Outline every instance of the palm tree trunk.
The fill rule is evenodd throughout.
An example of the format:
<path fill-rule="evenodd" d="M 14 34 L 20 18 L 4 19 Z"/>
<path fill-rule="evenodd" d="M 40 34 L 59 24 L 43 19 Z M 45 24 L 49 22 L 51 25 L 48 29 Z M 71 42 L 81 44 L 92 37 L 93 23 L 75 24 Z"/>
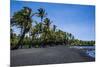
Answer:
<path fill-rule="evenodd" d="M 22 42 L 24 38 L 26 31 L 27 30 L 24 30 L 21 37 L 20 38 L 19 42 L 18 43 L 15 48 L 11 48 L 14 49 L 18 49 L 21 44 L 21 48 L 22 46 Z"/>
<path fill-rule="evenodd" d="M 22 44 L 25 34 L 26 31 L 24 30 L 20 39 L 18 43 L 18 48 L 21 44 L 21 49 L 23 44 L 23 42 Z"/>

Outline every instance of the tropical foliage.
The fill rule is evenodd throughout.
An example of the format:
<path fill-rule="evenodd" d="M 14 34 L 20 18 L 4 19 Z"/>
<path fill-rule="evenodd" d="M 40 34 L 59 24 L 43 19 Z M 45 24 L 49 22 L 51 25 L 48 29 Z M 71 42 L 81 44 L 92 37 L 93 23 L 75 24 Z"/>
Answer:
<path fill-rule="evenodd" d="M 84 41 L 73 38 L 75 37 L 70 33 L 62 31 L 64 30 L 59 29 L 58 30 L 56 25 L 53 25 L 53 23 L 50 19 L 50 18 L 47 17 L 47 13 L 46 13 L 45 9 L 41 8 L 37 9 L 37 12 L 31 13 L 33 12 L 31 8 L 27 7 L 23 7 L 22 9 L 17 12 L 15 12 L 11 18 L 11 34 L 10 32 L 11 38 L 10 36 L 11 40 L 11 49 L 16 49 L 26 47 L 26 48 L 37 47 L 44 47 L 58 45 L 94 45 L 95 43 L 95 41 Z M 18 28 L 20 28 L 21 31 L 19 35 L 17 33 L 13 32 L 12 26 L 13 28 L 14 26 Z M 42 20 L 38 21 L 32 18 L 33 17 L 37 17 L 41 19 Z M 30 36 L 26 36 L 27 33 Z M 34 26 L 33 24 L 34 22 Z"/>

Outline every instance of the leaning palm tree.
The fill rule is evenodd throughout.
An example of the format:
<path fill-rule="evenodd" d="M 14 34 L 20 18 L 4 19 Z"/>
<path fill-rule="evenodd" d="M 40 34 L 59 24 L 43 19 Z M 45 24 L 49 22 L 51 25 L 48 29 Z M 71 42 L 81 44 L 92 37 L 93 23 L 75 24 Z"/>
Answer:
<path fill-rule="evenodd" d="M 16 26 L 21 29 L 22 32 L 18 43 L 16 47 L 13 49 L 15 49 L 19 48 L 20 44 L 21 46 L 25 35 L 30 29 L 32 25 L 32 15 L 33 17 L 31 8 L 25 7 L 19 11 L 15 13 L 14 14 L 11 19 L 11 25 Z"/>
<path fill-rule="evenodd" d="M 37 14 L 37 16 L 41 18 L 41 22 L 42 22 L 44 17 L 46 17 L 47 14 L 43 8 L 39 8 Z"/>

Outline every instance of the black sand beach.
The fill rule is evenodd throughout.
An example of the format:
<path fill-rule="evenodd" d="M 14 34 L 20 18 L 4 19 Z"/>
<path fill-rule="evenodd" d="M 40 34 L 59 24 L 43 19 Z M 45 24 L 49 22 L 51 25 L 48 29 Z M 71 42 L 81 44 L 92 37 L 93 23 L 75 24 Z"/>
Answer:
<path fill-rule="evenodd" d="M 11 50 L 11 66 L 19 66 L 32 65 L 36 65 L 51 64 L 66 63 L 82 62 L 88 62 L 95 61 L 95 59 L 87 56 L 88 55 L 85 55 L 83 51 L 85 50 L 76 49 L 72 48 L 69 48 L 65 46 L 56 46 L 54 47 L 40 48 L 35 48 L 25 49 Z"/>

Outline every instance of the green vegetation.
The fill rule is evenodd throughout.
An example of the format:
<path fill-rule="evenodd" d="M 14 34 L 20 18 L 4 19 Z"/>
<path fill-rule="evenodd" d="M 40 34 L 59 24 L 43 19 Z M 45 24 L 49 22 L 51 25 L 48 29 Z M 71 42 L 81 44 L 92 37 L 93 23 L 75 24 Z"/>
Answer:
<path fill-rule="evenodd" d="M 76 46 L 91 46 L 95 45 L 95 41 L 90 40 L 92 41 L 84 41 L 76 39 L 75 38 L 72 42 L 71 40 L 71 45 Z"/>
<path fill-rule="evenodd" d="M 84 41 L 76 39 L 74 37 L 71 33 L 65 32 L 59 29 L 58 30 L 56 25 L 53 25 L 53 23 L 47 16 L 47 14 L 45 10 L 46 9 L 40 8 L 37 10 L 38 11 L 33 13 L 31 8 L 27 7 L 23 7 L 20 11 L 14 13 L 14 14 L 11 18 L 11 34 L 10 32 L 11 38 L 10 36 L 11 40 L 11 49 L 18 49 L 19 47 L 22 48 L 23 46 L 28 48 L 35 47 L 37 48 L 40 47 L 52 46 L 57 45 L 94 45 L 95 43 L 95 41 Z M 21 29 L 21 32 L 18 36 L 17 34 L 13 32 L 13 28 L 14 26 Z M 34 19 L 32 19 L 32 17 L 36 17 L 40 18 L 40 21 L 38 21 Z M 26 36 L 27 32 L 29 35 L 30 36 Z M 34 25 L 31 24 L 34 23 Z"/>

